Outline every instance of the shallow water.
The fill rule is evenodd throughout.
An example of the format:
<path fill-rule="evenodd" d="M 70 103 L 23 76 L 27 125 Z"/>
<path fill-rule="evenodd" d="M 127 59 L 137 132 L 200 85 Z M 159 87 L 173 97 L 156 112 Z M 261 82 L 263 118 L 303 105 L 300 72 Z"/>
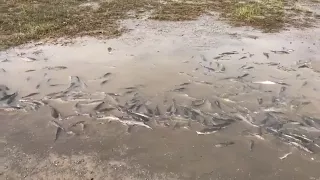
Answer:
<path fill-rule="evenodd" d="M 315 179 L 320 178 L 318 170 L 320 159 L 320 117 L 319 110 L 320 98 L 319 94 L 320 86 L 320 42 L 319 29 L 309 29 L 303 32 L 298 30 L 287 31 L 280 34 L 263 34 L 251 29 L 241 28 L 232 28 L 204 16 L 199 21 L 174 23 L 132 20 L 123 22 L 131 31 L 117 39 L 99 40 L 88 38 L 77 39 L 74 43 L 67 45 L 31 45 L 0 52 L 0 66 L 4 71 L 0 72 L 1 96 L 0 112 L 1 120 L 1 144 L 5 146 L 4 161 L 7 167 L 3 175 L 8 178 L 17 179 L 26 176 L 31 179 L 39 179 L 47 174 L 54 174 L 56 178 L 67 177 L 71 175 L 81 178 L 116 179 L 118 172 L 112 177 L 105 175 L 102 170 L 90 174 L 85 170 L 77 170 L 87 174 L 83 177 L 71 171 L 65 172 L 69 167 L 57 166 L 63 169 L 63 173 L 36 165 L 37 172 L 13 168 L 14 163 L 21 167 L 25 154 L 32 157 L 40 157 L 46 165 L 46 155 L 58 154 L 58 160 L 62 161 L 60 156 L 80 155 L 84 160 L 91 153 L 95 153 L 99 160 L 92 162 L 90 166 L 116 159 L 130 163 L 130 167 L 139 167 L 139 172 L 144 171 L 141 176 L 134 174 L 132 178 L 170 179 L 200 179 Z M 18 94 L 10 104 L 5 96 L 16 92 Z M 18 156 L 16 151 L 24 153 L 18 163 L 13 157 Z M 133 169 L 119 170 L 130 174 Z"/>

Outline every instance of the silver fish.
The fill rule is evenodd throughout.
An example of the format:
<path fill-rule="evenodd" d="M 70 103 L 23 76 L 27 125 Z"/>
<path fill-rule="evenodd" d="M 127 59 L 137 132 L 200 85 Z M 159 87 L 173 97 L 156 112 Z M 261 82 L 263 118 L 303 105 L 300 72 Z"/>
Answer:
<path fill-rule="evenodd" d="M 288 156 L 292 154 L 292 152 L 290 152 L 285 154 L 282 156 L 278 158 L 281 160 L 286 159 Z"/>
<path fill-rule="evenodd" d="M 236 143 L 232 141 L 228 141 L 226 142 L 215 144 L 215 147 L 219 148 L 224 147 L 231 146 L 229 145 L 233 145 Z"/>

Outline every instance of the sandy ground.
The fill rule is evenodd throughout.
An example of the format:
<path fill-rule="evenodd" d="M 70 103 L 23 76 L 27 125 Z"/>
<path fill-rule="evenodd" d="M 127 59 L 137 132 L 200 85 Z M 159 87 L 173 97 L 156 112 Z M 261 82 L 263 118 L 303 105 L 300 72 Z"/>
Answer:
<path fill-rule="evenodd" d="M 293 29 L 277 34 L 264 34 L 250 28 L 233 28 L 210 17 L 203 17 L 196 21 L 186 22 L 159 22 L 147 20 L 126 20 L 121 23 L 131 31 L 116 39 L 100 40 L 85 37 L 73 40 L 69 43 L 64 40 L 55 44 L 30 44 L 0 52 L 0 81 L 1 87 L 0 120 L 1 178 L 6 179 L 163 179 L 243 180 L 302 179 L 320 180 L 320 109 L 320 29 L 316 27 L 302 31 Z M 16 96 L 8 103 L 6 96 L 16 92 Z"/>

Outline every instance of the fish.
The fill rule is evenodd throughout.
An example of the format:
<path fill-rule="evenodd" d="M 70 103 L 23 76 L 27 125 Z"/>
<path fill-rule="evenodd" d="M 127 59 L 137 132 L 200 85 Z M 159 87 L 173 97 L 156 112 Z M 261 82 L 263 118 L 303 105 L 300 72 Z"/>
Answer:
<path fill-rule="evenodd" d="M 252 126 L 256 127 L 260 127 L 257 125 L 253 124 L 253 122 L 243 116 L 239 113 L 236 113 L 235 116 L 241 120 Z"/>
<path fill-rule="evenodd" d="M 109 107 L 111 108 L 104 108 L 97 111 L 101 112 L 107 112 L 117 109 L 113 107 Z"/>
<path fill-rule="evenodd" d="M 253 69 L 255 67 L 251 66 L 247 66 L 249 67 L 243 67 L 243 69 L 250 70 L 248 69 Z"/>
<path fill-rule="evenodd" d="M 123 94 L 130 94 L 136 91 L 134 90 L 130 90 L 128 91 L 127 91 Z"/>
<path fill-rule="evenodd" d="M 108 52 L 111 53 L 112 49 L 111 47 L 108 47 Z"/>
<path fill-rule="evenodd" d="M 270 66 L 275 66 L 280 65 L 280 63 L 272 62 L 268 62 L 270 63 L 266 63 Z"/>
<path fill-rule="evenodd" d="M 50 123 L 58 128 L 63 129 L 61 130 L 65 131 L 65 128 L 59 123 L 54 120 L 51 120 Z"/>
<path fill-rule="evenodd" d="M 216 70 L 210 67 L 204 66 L 203 67 L 210 71 L 214 71 L 213 72 Z"/>
<path fill-rule="evenodd" d="M 51 111 L 51 116 L 55 119 L 60 119 L 61 117 L 61 115 L 58 110 L 54 108 L 51 106 L 50 105 Z"/>
<path fill-rule="evenodd" d="M 300 149 L 312 154 L 313 153 L 315 153 L 313 151 L 306 147 L 296 142 L 290 142 L 288 143 Z"/>
<path fill-rule="evenodd" d="M 257 98 L 258 103 L 260 106 L 263 102 L 263 99 L 261 98 Z"/>
<path fill-rule="evenodd" d="M 217 56 L 212 59 L 215 59 L 216 60 L 221 58 L 225 56 L 221 55 L 219 56 Z"/>
<path fill-rule="evenodd" d="M 33 93 L 31 93 L 27 95 L 22 97 L 23 98 L 25 98 L 33 96 L 40 94 L 41 93 L 35 92 Z"/>
<path fill-rule="evenodd" d="M 222 64 L 218 64 L 219 69 L 218 72 L 224 72 L 226 69 L 224 65 Z"/>
<path fill-rule="evenodd" d="M 36 87 L 36 89 L 39 89 L 41 84 L 40 82 Z"/>
<path fill-rule="evenodd" d="M 31 62 L 36 61 L 36 59 L 31 57 L 22 57 L 21 59 L 27 62 Z"/>
<path fill-rule="evenodd" d="M 241 60 L 247 58 L 247 56 L 242 56 L 242 57 L 238 59 Z"/>
<path fill-rule="evenodd" d="M 201 59 L 206 62 L 207 61 L 208 61 L 204 55 L 200 55 Z"/>
<path fill-rule="evenodd" d="M 217 100 L 214 101 L 214 102 L 217 106 L 218 107 L 221 109 L 221 106 L 219 101 Z"/>
<path fill-rule="evenodd" d="M 267 57 L 269 60 L 269 53 L 263 52 L 263 55 Z"/>
<path fill-rule="evenodd" d="M 226 147 L 232 145 L 234 145 L 236 143 L 232 141 L 228 141 L 226 142 L 215 144 L 215 147 L 219 148 Z"/>
<path fill-rule="evenodd" d="M 180 92 L 186 90 L 186 88 L 184 87 L 179 87 L 181 88 L 177 88 L 172 91 L 176 92 Z"/>
<path fill-rule="evenodd" d="M 29 70 L 24 71 L 27 72 L 32 72 L 37 70 L 31 69 Z"/>
<path fill-rule="evenodd" d="M 246 73 L 237 77 L 238 79 L 243 78 L 249 75 L 249 73 Z"/>
<path fill-rule="evenodd" d="M 282 88 L 281 86 L 280 93 L 281 93 L 285 91 L 286 89 L 287 88 L 283 86 Z"/>
<path fill-rule="evenodd" d="M 0 61 L 2 62 L 10 62 L 10 60 L 6 59 L 4 60 Z"/>
<path fill-rule="evenodd" d="M 7 94 L 1 98 L 0 97 L 0 101 L 3 101 L 15 96 L 17 96 L 17 92 L 12 94 Z"/>
<path fill-rule="evenodd" d="M 11 104 L 15 99 L 18 95 L 18 92 L 15 92 L 15 93 L 8 95 L 7 95 L 0 99 L 0 101 L 7 100 L 7 104 Z"/>
<path fill-rule="evenodd" d="M 130 90 L 134 90 L 138 88 L 135 87 L 127 87 L 123 89 Z"/>
<path fill-rule="evenodd" d="M 57 129 L 54 141 L 57 141 L 62 131 L 62 128 L 58 127 L 57 128 Z"/>
<path fill-rule="evenodd" d="M 192 101 L 192 105 L 195 106 L 200 106 L 204 104 L 205 103 L 205 99 L 199 99 Z"/>
<path fill-rule="evenodd" d="M 84 130 L 85 126 L 85 123 L 84 125 L 85 121 L 79 121 L 75 123 L 70 126 L 69 128 L 74 127 L 78 125 L 81 125 L 81 129 Z"/>
<path fill-rule="evenodd" d="M 132 116 L 138 117 L 137 118 L 142 120 L 142 121 L 146 122 L 150 120 L 150 117 L 141 113 L 132 112 L 128 111 L 128 113 Z"/>
<path fill-rule="evenodd" d="M 102 78 L 106 78 L 112 74 L 113 73 L 107 72 L 109 73 L 105 73 L 102 77 Z"/>
<path fill-rule="evenodd" d="M 256 143 L 252 140 L 250 140 L 249 147 L 250 152 L 252 152 L 255 144 Z"/>
<path fill-rule="evenodd" d="M 204 129 L 200 131 L 196 131 L 197 134 L 200 135 L 206 135 L 215 133 L 221 129 L 221 128 L 214 127 L 210 127 L 208 128 L 204 128 Z"/>
<path fill-rule="evenodd" d="M 68 68 L 65 66 L 55 66 L 51 67 L 52 66 L 48 67 L 44 67 L 43 69 L 52 70 L 63 70 Z"/>
<path fill-rule="evenodd" d="M 289 54 L 289 52 L 287 51 L 282 50 L 280 51 L 272 50 L 270 51 L 276 54 Z"/>
<path fill-rule="evenodd" d="M 175 114 L 176 114 L 177 111 L 176 104 L 175 100 L 173 100 L 171 105 L 167 108 L 167 113 L 172 114 L 170 115 Z"/>
<path fill-rule="evenodd" d="M 105 103 L 104 101 L 100 103 L 96 106 L 95 106 L 93 110 L 96 111 L 100 109 Z"/>
<path fill-rule="evenodd" d="M 306 86 L 308 83 L 306 80 L 302 85 L 302 87 Z"/>
<path fill-rule="evenodd" d="M 255 84 L 259 84 L 272 85 L 277 84 L 277 83 L 270 81 L 254 81 L 256 82 L 251 82 Z"/>
<path fill-rule="evenodd" d="M 157 105 L 154 111 L 154 116 L 160 116 L 161 115 L 158 105 Z"/>
<path fill-rule="evenodd" d="M 7 71 L 3 68 L 0 69 L 0 70 L 5 73 Z"/>
<path fill-rule="evenodd" d="M 286 159 L 288 156 L 292 154 L 292 152 L 290 152 L 285 154 L 282 156 L 278 158 L 281 160 Z"/>
<path fill-rule="evenodd" d="M 113 116 L 106 116 L 97 118 L 99 120 L 108 120 L 108 122 L 117 121 L 125 125 L 129 125 L 127 126 L 134 125 L 141 126 L 149 129 L 153 129 L 151 127 L 147 125 L 142 122 L 140 122 L 129 120 L 123 120 L 117 117 Z"/>
<path fill-rule="evenodd" d="M 303 65 L 299 65 L 298 68 L 310 68 L 308 64 L 301 64 Z"/>
<path fill-rule="evenodd" d="M 120 94 L 114 93 L 107 93 L 108 95 L 113 96 L 120 96 Z"/>
<path fill-rule="evenodd" d="M 190 82 L 186 82 L 179 85 L 180 86 L 185 86 L 190 84 Z"/>
<path fill-rule="evenodd" d="M 103 85 L 107 83 L 108 81 L 109 80 L 105 80 L 101 82 L 100 85 Z"/>
<path fill-rule="evenodd" d="M 236 51 L 231 51 L 229 52 L 224 52 L 218 55 L 227 55 L 240 54 Z"/>

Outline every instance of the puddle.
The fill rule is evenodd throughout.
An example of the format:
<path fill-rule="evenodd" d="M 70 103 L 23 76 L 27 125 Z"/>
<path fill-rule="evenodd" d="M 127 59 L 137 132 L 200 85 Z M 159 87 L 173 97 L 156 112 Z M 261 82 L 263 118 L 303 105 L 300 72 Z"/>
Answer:
<path fill-rule="evenodd" d="M 6 119 L 15 117 L 13 122 L 2 121 L 1 134 L 6 140 L 7 144 L 20 144 L 23 150 L 32 152 L 36 149 L 46 151 L 54 146 L 53 150 L 64 153 L 71 149 L 90 149 L 100 151 L 103 146 L 100 141 L 108 141 L 120 136 L 119 142 L 126 144 L 132 149 L 125 156 L 133 157 L 137 163 L 152 171 L 162 170 L 178 173 L 188 172 L 182 179 L 232 178 L 231 177 L 262 179 L 272 179 L 276 177 L 308 179 L 312 177 L 319 178 L 319 174 L 314 167 L 319 163 L 320 141 L 320 122 L 319 105 L 320 77 L 318 65 L 320 61 L 320 29 L 309 29 L 305 31 L 293 30 L 277 34 L 263 34 L 248 28 L 233 28 L 204 16 L 199 21 L 187 22 L 165 22 L 130 20 L 123 22 L 131 31 L 117 39 L 99 40 L 88 38 L 77 39 L 74 44 L 63 46 L 50 44 L 16 48 L 1 52 L 0 56 L 1 116 Z M 172 153 L 172 158 L 177 161 L 171 164 L 170 158 L 163 159 L 155 154 L 158 148 L 160 152 Z M 220 165 L 211 165 L 210 160 L 219 159 L 219 153 L 228 160 Z M 194 170 L 181 167 L 191 162 L 195 163 Z M 169 134 L 170 138 L 163 140 L 164 144 L 158 144 L 163 136 Z M 91 149 L 79 144 L 80 140 L 90 145 Z M 292 164 L 288 167 L 280 163 L 287 160 Z M 157 165 L 151 157 L 157 158 L 162 165 Z M 274 167 L 268 159 L 278 162 Z M 260 168 L 253 166 L 258 163 L 264 164 Z M 148 156 L 143 148 L 155 156 Z M 29 140 L 33 142 L 33 146 L 28 145 Z M 184 148 L 194 149 L 188 152 Z M 196 168 L 197 164 L 205 168 Z M 152 141 L 146 137 L 152 138 L 157 141 Z M 229 166 L 233 169 L 227 170 Z"/>

